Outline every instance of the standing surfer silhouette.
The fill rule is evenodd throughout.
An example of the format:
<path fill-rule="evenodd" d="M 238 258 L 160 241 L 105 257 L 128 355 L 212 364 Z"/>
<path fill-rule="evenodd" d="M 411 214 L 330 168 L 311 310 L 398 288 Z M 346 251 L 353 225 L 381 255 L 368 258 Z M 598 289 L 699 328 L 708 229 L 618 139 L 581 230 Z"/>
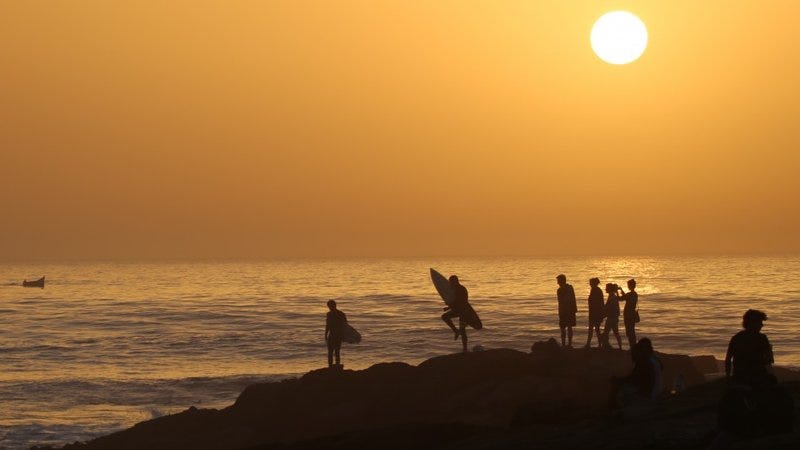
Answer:
<path fill-rule="evenodd" d="M 343 339 L 345 325 L 347 324 L 347 319 L 345 314 L 341 311 L 337 309 L 337 303 L 333 300 L 329 300 L 327 303 L 329 310 L 326 317 L 325 338 L 327 344 L 328 354 L 328 367 L 334 367 L 334 356 L 335 358 L 335 366 L 341 366 L 340 355 L 340 351 Z"/>
<path fill-rule="evenodd" d="M 468 292 L 466 288 L 460 284 L 458 277 L 456 275 L 452 275 L 448 278 L 453 295 L 453 301 L 451 306 L 446 308 L 447 310 L 441 317 L 444 322 L 449 326 L 454 333 L 456 341 L 461 336 L 463 349 L 464 353 L 468 351 L 467 343 L 468 339 L 466 331 L 467 319 L 465 316 L 469 308 L 468 297 Z M 452 318 L 459 317 L 459 328 L 455 327 Z"/>

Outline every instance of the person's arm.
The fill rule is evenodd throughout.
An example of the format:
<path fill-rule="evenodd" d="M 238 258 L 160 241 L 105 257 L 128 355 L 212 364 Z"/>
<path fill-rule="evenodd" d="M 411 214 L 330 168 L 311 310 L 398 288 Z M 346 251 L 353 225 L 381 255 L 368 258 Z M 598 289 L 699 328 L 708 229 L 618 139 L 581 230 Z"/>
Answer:
<path fill-rule="evenodd" d="M 327 315 L 326 320 L 325 330 L 324 337 L 325 341 L 328 341 L 329 332 L 330 328 L 330 317 L 328 316 Z"/>
<path fill-rule="evenodd" d="M 775 363 L 774 362 L 774 356 L 773 352 L 772 347 L 766 335 L 764 336 L 765 346 L 765 359 L 768 366 L 770 366 Z"/>
<path fill-rule="evenodd" d="M 572 311 L 573 313 L 577 313 L 577 303 L 575 294 L 574 290 L 575 289 L 570 286 L 569 291 L 569 296 L 571 301 Z"/>
<path fill-rule="evenodd" d="M 726 378 L 730 378 L 731 374 L 732 362 L 733 355 L 734 341 L 735 336 L 730 340 L 725 359 L 725 370 Z"/>

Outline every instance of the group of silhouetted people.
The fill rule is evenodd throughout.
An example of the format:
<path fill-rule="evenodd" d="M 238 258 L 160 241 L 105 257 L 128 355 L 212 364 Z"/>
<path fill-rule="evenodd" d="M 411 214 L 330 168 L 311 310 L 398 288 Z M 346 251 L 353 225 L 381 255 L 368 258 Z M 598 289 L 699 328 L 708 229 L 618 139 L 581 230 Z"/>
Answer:
<path fill-rule="evenodd" d="M 725 360 L 725 372 L 729 387 L 720 403 L 718 415 L 720 433 L 712 447 L 716 449 L 725 448 L 735 439 L 793 430 L 794 408 L 792 398 L 780 388 L 770 368 L 774 361 L 772 348 L 767 336 L 760 332 L 768 315 L 760 311 L 750 309 L 743 315 L 742 329 L 730 339 Z M 618 327 L 621 313 L 634 367 L 628 377 L 614 378 L 610 401 L 611 406 L 637 412 L 637 405 L 645 407 L 663 395 L 663 365 L 656 355 L 650 338 L 636 339 L 636 324 L 639 320 L 636 280 L 627 280 L 628 293 L 612 282 L 605 285 L 605 298 L 598 278 L 591 278 L 588 299 L 588 334 L 585 348 L 590 348 L 593 335 L 597 335 L 600 346 L 610 348 L 609 337 L 613 332 L 618 348 L 622 351 L 622 342 Z M 483 326 L 469 303 L 468 292 L 454 274 L 448 279 L 454 297 L 441 318 L 453 332 L 456 340 L 461 338 L 463 350 L 467 351 L 467 325 L 479 329 Z M 559 323 L 562 347 L 571 348 L 578 309 L 574 290 L 562 273 L 556 277 L 559 286 L 557 292 Z M 335 301 L 331 300 L 327 303 L 328 309 L 325 331 L 329 366 L 341 368 L 340 351 L 347 319 L 345 314 L 338 309 Z M 452 321 L 459 318 L 458 328 Z M 626 303 L 620 312 L 620 302 Z"/>
<path fill-rule="evenodd" d="M 600 280 L 592 277 L 589 281 L 590 289 L 588 300 L 588 335 L 585 348 L 591 347 L 592 336 L 596 333 L 600 347 L 610 347 L 609 336 L 612 332 L 616 339 L 619 349 L 623 349 L 619 331 L 620 301 L 626 302 L 622 314 L 624 319 L 625 331 L 631 350 L 637 342 L 636 335 L 636 324 L 640 320 L 638 310 L 638 296 L 635 279 L 628 280 L 627 285 L 629 290 L 627 293 L 615 283 L 606 283 L 605 290 L 608 296 L 604 303 L 604 294 L 600 287 Z M 559 325 L 561 332 L 561 343 L 563 347 L 572 347 L 573 337 L 573 329 L 577 324 L 577 304 L 574 288 L 568 283 L 565 275 L 561 274 L 556 277 L 559 287 L 557 291 Z M 605 324 L 601 333 L 600 328 L 605 318 Z"/>

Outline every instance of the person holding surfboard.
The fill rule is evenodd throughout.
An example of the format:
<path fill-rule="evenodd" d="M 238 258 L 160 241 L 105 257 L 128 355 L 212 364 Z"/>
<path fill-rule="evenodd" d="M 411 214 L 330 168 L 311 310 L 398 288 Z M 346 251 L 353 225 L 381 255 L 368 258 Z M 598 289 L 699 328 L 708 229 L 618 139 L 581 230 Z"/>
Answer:
<path fill-rule="evenodd" d="M 559 287 L 557 291 L 559 322 L 561 333 L 561 337 L 562 347 L 572 347 L 573 333 L 573 327 L 576 326 L 576 317 L 577 307 L 575 293 L 572 285 L 568 284 L 565 274 L 561 274 L 556 277 Z M 568 336 L 568 345 L 564 342 Z"/>
<path fill-rule="evenodd" d="M 347 322 L 346 315 L 341 311 L 337 309 L 337 303 L 333 300 L 329 300 L 327 303 L 329 310 L 326 317 L 325 338 L 327 344 L 328 354 L 328 363 L 329 367 L 334 367 L 334 356 L 335 358 L 335 366 L 341 366 L 340 357 L 340 351 Z"/>
<path fill-rule="evenodd" d="M 461 336 L 464 353 L 468 350 L 467 341 L 466 327 L 470 326 L 476 330 L 481 330 L 483 326 L 480 318 L 477 313 L 468 301 L 468 290 L 462 285 L 461 285 L 457 276 L 453 275 L 448 279 L 434 269 L 430 267 L 430 276 L 435 288 L 446 305 L 444 309 L 446 311 L 441 317 L 454 333 L 456 341 Z M 457 329 L 451 320 L 457 316 L 459 319 L 459 326 Z"/>
<path fill-rule="evenodd" d="M 452 274 L 449 279 L 451 291 L 453 296 L 453 300 L 451 305 L 445 308 L 447 310 L 441 317 L 444 322 L 449 326 L 454 333 L 454 339 L 456 340 L 461 337 L 463 349 L 464 353 L 468 351 L 468 339 L 466 331 L 467 321 L 465 315 L 469 309 L 468 294 L 467 288 L 460 284 L 458 277 Z M 459 317 L 459 328 L 455 327 L 452 318 Z"/>

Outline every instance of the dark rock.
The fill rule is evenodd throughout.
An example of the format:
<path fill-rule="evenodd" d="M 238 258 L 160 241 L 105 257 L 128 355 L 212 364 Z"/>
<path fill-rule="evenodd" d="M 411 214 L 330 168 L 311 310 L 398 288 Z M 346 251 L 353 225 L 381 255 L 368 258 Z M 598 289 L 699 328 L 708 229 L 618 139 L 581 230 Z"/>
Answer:
<path fill-rule="evenodd" d="M 606 434 L 616 435 L 615 448 L 642 448 L 643 440 L 659 444 L 648 448 L 690 447 L 699 443 L 708 445 L 715 423 L 715 409 L 723 390 L 715 383 L 706 383 L 695 362 L 689 356 L 658 354 L 664 364 L 664 380 L 667 387 L 680 374 L 690 388 L 656 407 L 651 417 L 641 418 L 639 426 L 623 421 L 608 428 L 607 405 L 611 376 L 625 376 L 633 366 L 628 352 L 595 349 L 563 351 L 545 342 L 530 353 L 500 349 L 435 357 L 415 366 L 402 363 L 380 363 L 362 371 L 318 369 L 299 378 L 248 386 L 232 406 L 221 410 L 191 408 L 174 415 L 157 418 L 80 446 L 70 444 L 64 448 L 93 450 L 162 449 L 368 449 L 455 448 L 464 449 L 495 448 L 605 448 L 591 443 Z M 676 424 L 684 419 L 690 421 L 681 428 Z M 638 439 L 625 435 L 634 432 Z"/>

